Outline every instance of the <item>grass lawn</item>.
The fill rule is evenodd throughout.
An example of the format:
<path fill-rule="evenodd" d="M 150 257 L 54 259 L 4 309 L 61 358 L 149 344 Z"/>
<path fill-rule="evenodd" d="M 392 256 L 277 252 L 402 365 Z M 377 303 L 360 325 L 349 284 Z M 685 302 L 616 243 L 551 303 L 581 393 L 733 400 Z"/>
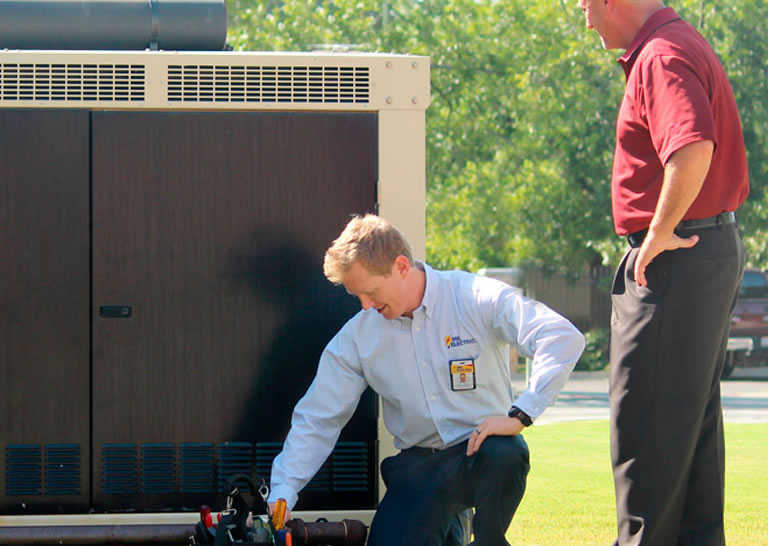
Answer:
<path fill-rule="evenodd" d="M 531 451 L 531 466 L 526 493 L 507 534 L 508 541 L 515 546 L 574 546 L 611 545 L 616 532 L 613 486 L 610 466 L 608 421 L 588 421 L 536 426 L 526 431 L 525 436 Z M 768 465 L 763 458 L 768 451 L 768 424 L 726 424 L 726 487 L 725 526 L 728 546 L 768 546 Z"/>

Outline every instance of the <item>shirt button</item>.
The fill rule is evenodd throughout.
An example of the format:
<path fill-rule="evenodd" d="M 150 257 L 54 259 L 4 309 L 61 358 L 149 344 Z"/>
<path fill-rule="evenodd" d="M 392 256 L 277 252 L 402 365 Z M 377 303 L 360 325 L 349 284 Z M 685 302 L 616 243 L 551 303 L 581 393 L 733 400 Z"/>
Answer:
<path fill-rule="evenodd" d="M 416 327 L 415 330 L 416 332 L 420 332 L 420 328 L 418 327 Z"/>
<path fill-rule="evenodd" d="M 436 400 L 436 396 L 434 395 L 432 395 L 431 398 L 431 400 Z"/>
<path fill-rule="evenodd" d="M 426 362 L 422 362 L 422 365 L 423 367 L 427 367 L 427 363 Z"/>

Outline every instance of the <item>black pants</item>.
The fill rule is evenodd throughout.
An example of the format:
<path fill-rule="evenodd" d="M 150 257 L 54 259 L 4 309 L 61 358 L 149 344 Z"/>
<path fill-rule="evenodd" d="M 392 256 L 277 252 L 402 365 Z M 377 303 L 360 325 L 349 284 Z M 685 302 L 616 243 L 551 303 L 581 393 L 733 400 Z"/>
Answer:
<path fill-rule="evenodd" d="M 678 545 L 724 545 L 723 517 L 724 445 L 719 382 L 727 344 L 730 316 L 743 273 L 744 251 L 736 226 L 729 225 L 686 232 L 684 236 L 696 233 L 701 237 L 696 247 L 661 253 L 646 269 L 648 287 L 640 287 L 634 282 L 633 269 L 638 250 L 633 248 L 625 255 L 614 280 L 611 350 L 610 400 L 611 449 L 618 518 L 618 544 L 663 546 Z"/>
<path fill-rule="evenodd" d="M 435 453 L 419 450 L 405 450 L 394 456 L 386 458 L 381 465 L 381 473 L 388 490 L 378 508 L 371 527 L 368 546 L 440 546 L 451 541 L 452 524 L 456 515 L 471 506 L 476 509 L 473 524 L 476 546 L 501 546 L 509 544 L 504 537 L 524 493 L 529 464 L 528 448 L 522 436 L 491 436 L 484 441 L 479 451 L 469 458 L 466 454 L 467 441 Z"/>

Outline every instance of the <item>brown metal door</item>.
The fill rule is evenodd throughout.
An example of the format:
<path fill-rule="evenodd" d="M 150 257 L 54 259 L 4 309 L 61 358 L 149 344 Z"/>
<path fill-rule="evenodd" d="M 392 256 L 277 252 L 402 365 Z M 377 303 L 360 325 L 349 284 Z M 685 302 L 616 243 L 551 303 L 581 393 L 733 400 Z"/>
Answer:
<path fill-rule="evenodd" d="M 292 407 L 310 383 L 322 347 L 358 306 L 343 290 L 331 286 L 322 276 L 322 254 L 353 213 L 371 211 L 376 207 L 376 114 L 308 113 L 214 113 L 94 112 L 92 116 L 93 238 L 93 388 L 94 506 L 109 509 L 151 509 L 189 507 L 212 501 L 211 491 L 225 475 L 271 453 L 287 431 Z M 367 394 L 361 414 L 344 432 L 352 448 L 363 445 L 365 471 L 375 475 L 375 400 Z M 376 502 L 373 482 L 355 487 L 324 485 L 314 499 L 317 507 L 371 506 Z"/>
<path fill-rule="evenodd" d="M 0 417 L 0 514 L 87 509 L 90 499 L 90 403 L 89 172 L 89 115 L 86 111 L 2 110 L 0 114 Z"/>

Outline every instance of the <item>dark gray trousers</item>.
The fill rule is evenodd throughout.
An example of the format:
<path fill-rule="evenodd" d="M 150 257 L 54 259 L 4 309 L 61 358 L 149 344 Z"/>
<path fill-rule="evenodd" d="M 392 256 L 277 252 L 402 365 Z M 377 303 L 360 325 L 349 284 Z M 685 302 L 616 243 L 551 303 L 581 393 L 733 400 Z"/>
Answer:
<path fill-rule="evenodd" d="M 382 461 L 381 471 L 387 490 L 377 510 L 371 526 L 367 546 L 443 546 L 447 544 L 459 544 L 461 529 L 456 526 L 456 516 L 473 506 L 476 510 L 472 524 L 475 536 L 474 546 L 508 546 L 505 534 L 524 493 L 529 465 L 529 449 L 521 436 L 490 436 L 483 443 L 479 451 L 470 457 L 466 455 L 467 441 L 434 453 L 422 449 L 405 450 Z"/>
<path fill-rule="evenodd" d="M 648 287 L 639 287 L 634 280 L 633 270 L 638 249 L 629 249 L 617 271 L 612 294 L 610 402 L 611 452 L 615 486 L 618 526 L 618 544 L 664 546 L 679 545 L 712 546 L 725 544 L 723 527 L 724 481 L 724 445 L 719 383 L 727 342 L 731 313 L 743 273 L 744 251 L 736 225 L 684 231 L 682 237 L 697 233 L 701 240 L 692 248 L 661 253 L 647 268 Z"/>

